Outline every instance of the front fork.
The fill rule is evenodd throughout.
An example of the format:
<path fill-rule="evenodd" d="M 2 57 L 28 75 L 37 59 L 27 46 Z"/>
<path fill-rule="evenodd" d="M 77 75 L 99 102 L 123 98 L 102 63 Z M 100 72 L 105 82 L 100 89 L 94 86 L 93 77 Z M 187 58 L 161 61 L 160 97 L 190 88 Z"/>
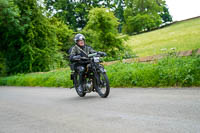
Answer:
<path fill-rule="evenodd" d="M 95 85 L 98 85 L 94 88 L 99 88 L 100 84 L 101 84 L 100 73 L 106 73 L 106 68 L 105 70 L 103 66 L 99 66 L 99 69 L 94 71 L 94 75 L 96 80 L 95 81 Z"/>

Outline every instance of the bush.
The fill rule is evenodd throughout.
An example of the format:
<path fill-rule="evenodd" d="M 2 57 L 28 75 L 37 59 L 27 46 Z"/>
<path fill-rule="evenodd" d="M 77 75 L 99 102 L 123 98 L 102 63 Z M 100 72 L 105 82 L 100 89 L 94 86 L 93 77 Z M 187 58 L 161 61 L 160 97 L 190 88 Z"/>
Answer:
<path fill-rule="evenodd" d="M 200 86 L 200 58 L 196 57 L 186 57 L 182 58 L 174 57 L 168 57 L 166 58 L 161 60 L 156 63 L 136 63 L 128 64 L 120 63 L 109 66 L 106 67 L 108 72 L 109 79 L 113 79 L 110 82 L 111 86 L 116 87 L 131 87 L 135 86 L 140 87 L 165 87 L 169 86 L 171 87 L 182 86 L 180 87 L 189 86 Z"/>

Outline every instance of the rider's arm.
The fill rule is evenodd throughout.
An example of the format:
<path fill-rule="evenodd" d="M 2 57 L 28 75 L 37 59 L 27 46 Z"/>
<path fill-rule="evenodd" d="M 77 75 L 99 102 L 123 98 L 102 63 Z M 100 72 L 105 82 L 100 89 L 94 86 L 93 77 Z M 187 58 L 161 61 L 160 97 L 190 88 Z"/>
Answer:
<path fill-rule="evenodd" d="M 69 61 L 74 61 L 77 57 L 78 59 L 77 54 L 76 50 L 77 52 L 76 47 L 73 47 L 71 51 L 69 59 L 71 60 Z"/>
<path fill-rule="evenodd" d="M 90 54 L 94 53 L 98 52 L 96 51 L 91 47 L 89 47 L 89 52 Z"/>

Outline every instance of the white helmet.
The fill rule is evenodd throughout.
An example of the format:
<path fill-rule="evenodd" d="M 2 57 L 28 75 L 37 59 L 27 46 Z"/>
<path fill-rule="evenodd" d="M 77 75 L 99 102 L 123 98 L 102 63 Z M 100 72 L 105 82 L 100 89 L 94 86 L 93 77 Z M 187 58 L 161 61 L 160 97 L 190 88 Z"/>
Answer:
<path fill-rule="evenodd" d="M 76 36 L 75 34 L 74 40 L 77 45 L 77 41 L 80 40 L 84 40 L 85 42 L 85 36 L 81 34 L 77 34 Z"/>

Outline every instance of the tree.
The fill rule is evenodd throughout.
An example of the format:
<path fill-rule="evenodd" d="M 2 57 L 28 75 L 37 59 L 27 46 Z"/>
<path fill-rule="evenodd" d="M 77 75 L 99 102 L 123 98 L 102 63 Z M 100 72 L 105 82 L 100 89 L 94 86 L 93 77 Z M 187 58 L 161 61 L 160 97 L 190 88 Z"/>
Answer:
<path fill-rule="evenodd" d="M 18 8 L 14 3 L 14 1 L 8 0 L 10 1 L 4 0 L 0 0 L 0 35 L 1 33 L 0 40 L 1 40 L 0 47 L 1 51 L 2 61 L 4 60 L 4 64 L 3 68 L 4 68 L 8 69 L 5 71 L 14 71 L 15 67 L 17 67 L 19 62 L 20 62 L 23 57 L 22 53 L 21 55 L 19 49 L 21 46 L 21 42 L 23 42 L 23 40 L 22 35 L 23 35 L 25 30 L 24 30 L 27 25 L 26 24 L 22 25 L 21 25 L 19 20 L 20 18 L 20 12 Z"/>
<path fill-rule="evenodd" d="M 119 24 L 119 29 L 118 29 L 120 33 L 122 30 L 122 26 L 125 20 L 124 19 L 124 14 L 125 4 L 125 0 L 115 0 L 116 4 L 116 9 L 114 11 L 115 16 L 119 19 L 120 25 Z"/>
<path fill-rule="evenodd" d="M 74 42 L 73 40 L 74 34 L 73 30 L 69 29 L 69 27 L 65 24 L 64 23 L 64 22 L 58 20 L 57 18 L 53 17 L 51 19 L 50 17 L 50 22 L 55 31 L 58 41 L 59 42 L 58 45 L 60 48 L 60 52 L 61 52 L 65 55 L 66 55 L 68 50 L 72 47 L 73 44 L 74 46 Z"/>
<path fill-rule="evenodd" d="M 86 25 L 88 21 L 88 17 L 89 11 L 93 8 L 98 8 L 100 7 L 109 8 L 113 11 L 115 15 L 119 20 L 121 24 L 124 20 L 123 14 L 125 3 L 124 5 L 124 0 L 56 0 L 58 1 L 52 0 L 45 0 L 46 6 L 46 7 L 50 12 L 54 12 L 52 11 L 55 10 L 57 11 L 55 15 L 54 16 L 60 19 L 66 23 L 64 24 L 69 24 L 72 29 L 76 31 L 79 29 L 83 29 Z"/>
<path fill-rule="evenodd" d="M 2 76 L 6 74 L 6 69 L 5 71 L 6 67 L 5 62 L 5 58 L 4 58 L 2 53 L 1 52 L 0 50 L 0 76 Z"/>
<path fill-rule="evenodd" d="M 69 25 L 71 29 L 75 30 L 76 31 L 79 29 L 83 29 L 86 24 L 88 20 L 88 18 L 89 10 L 94 7 L 98 7 L 99 5 L 99 0 L 91 0 L 93 1 L 87 0 L 56 0 L 58 1 L 50 0 L 45 0 L 47 10 L 48 8 L 51 13 L 54 9 L 55 10 L 57 11 L 55 15 L 54 16 L 58 18 L 64 22 L 64 23 Z"/>
<path fill-rule="evenodd" d="M 109 9 L 103 8 L 95 8 L 91 10 L 89 14 L 89 20 L 86 26 L 83 31 L 83 32 L 87 37 L 89 39 L 85 40 L 98 50 L 101 51 L 107 52 L 110 56 L 115 56 L 117 52 L 118 51 L 123 49 L 122 42 L 122 40 L 118 38 L 118 33 L 117 28 L 119 23 L 117 19 L 114 15 L 113 12 L 109 11 Z M 90 41 L 87 41 L 88 40 Z"/>
<path fill-rule="evenodd" d="M 161 6 L 165 4 L 165 1 L 163 0 L 126 0 L 125 2 L 127 7 L 124 12 L 125 20 L 124 29 L 122 30 L 126 33 L 132 34 L 133 33 L 137 33 L 143 31 L 148 31 L 157 27 L 162 23 L 162 19 L 159 14 L 161 14 L 163 11 L 163 6 Z"/>
<path fill-rule="evenodd" d="M 172 16 L 170 15 L 169 10 L 167 7 L 167 5 L 164 5 L 163 8 L 163 12 L 159 15 L 162 17 L 163 23 L 170 22 L 174 21 L 172 20 Z"/>
<path fill-rule="evenodd" d="M 60 40 L 58 40 L 57 35 L 56 27 L 50 23 L 50 19 L 43 15 L 43 8 L 37 4 L 37 0 L 11 0 L 5 3 L 5 0 L 1 0 L 1 5 L 0 20 L 0 26 L 1 38 L 2 42 L 0 48 L 3 50 L 3 54 L 6 60 L 6 65 L 8 74 L 13 73 L 19 73 L 41 71 L 47 71 L 59 67 L 61 63 L 63 58 L 62 53 L 59 52 L 61 48 L 58 45 Z"/>
<path fill-rule="evenodd" d="M 125 0 L 102 0 L 102 7 L 106 8 L 110 8 L 114 13 L 115 17 L 117 17 L 119 22 L 120 22 L 118 27 L 118 31 L 121 32 L 122 26 L 122 25 L 124 22 L 124 9 L 126 8 L 125 5 Z"/>

